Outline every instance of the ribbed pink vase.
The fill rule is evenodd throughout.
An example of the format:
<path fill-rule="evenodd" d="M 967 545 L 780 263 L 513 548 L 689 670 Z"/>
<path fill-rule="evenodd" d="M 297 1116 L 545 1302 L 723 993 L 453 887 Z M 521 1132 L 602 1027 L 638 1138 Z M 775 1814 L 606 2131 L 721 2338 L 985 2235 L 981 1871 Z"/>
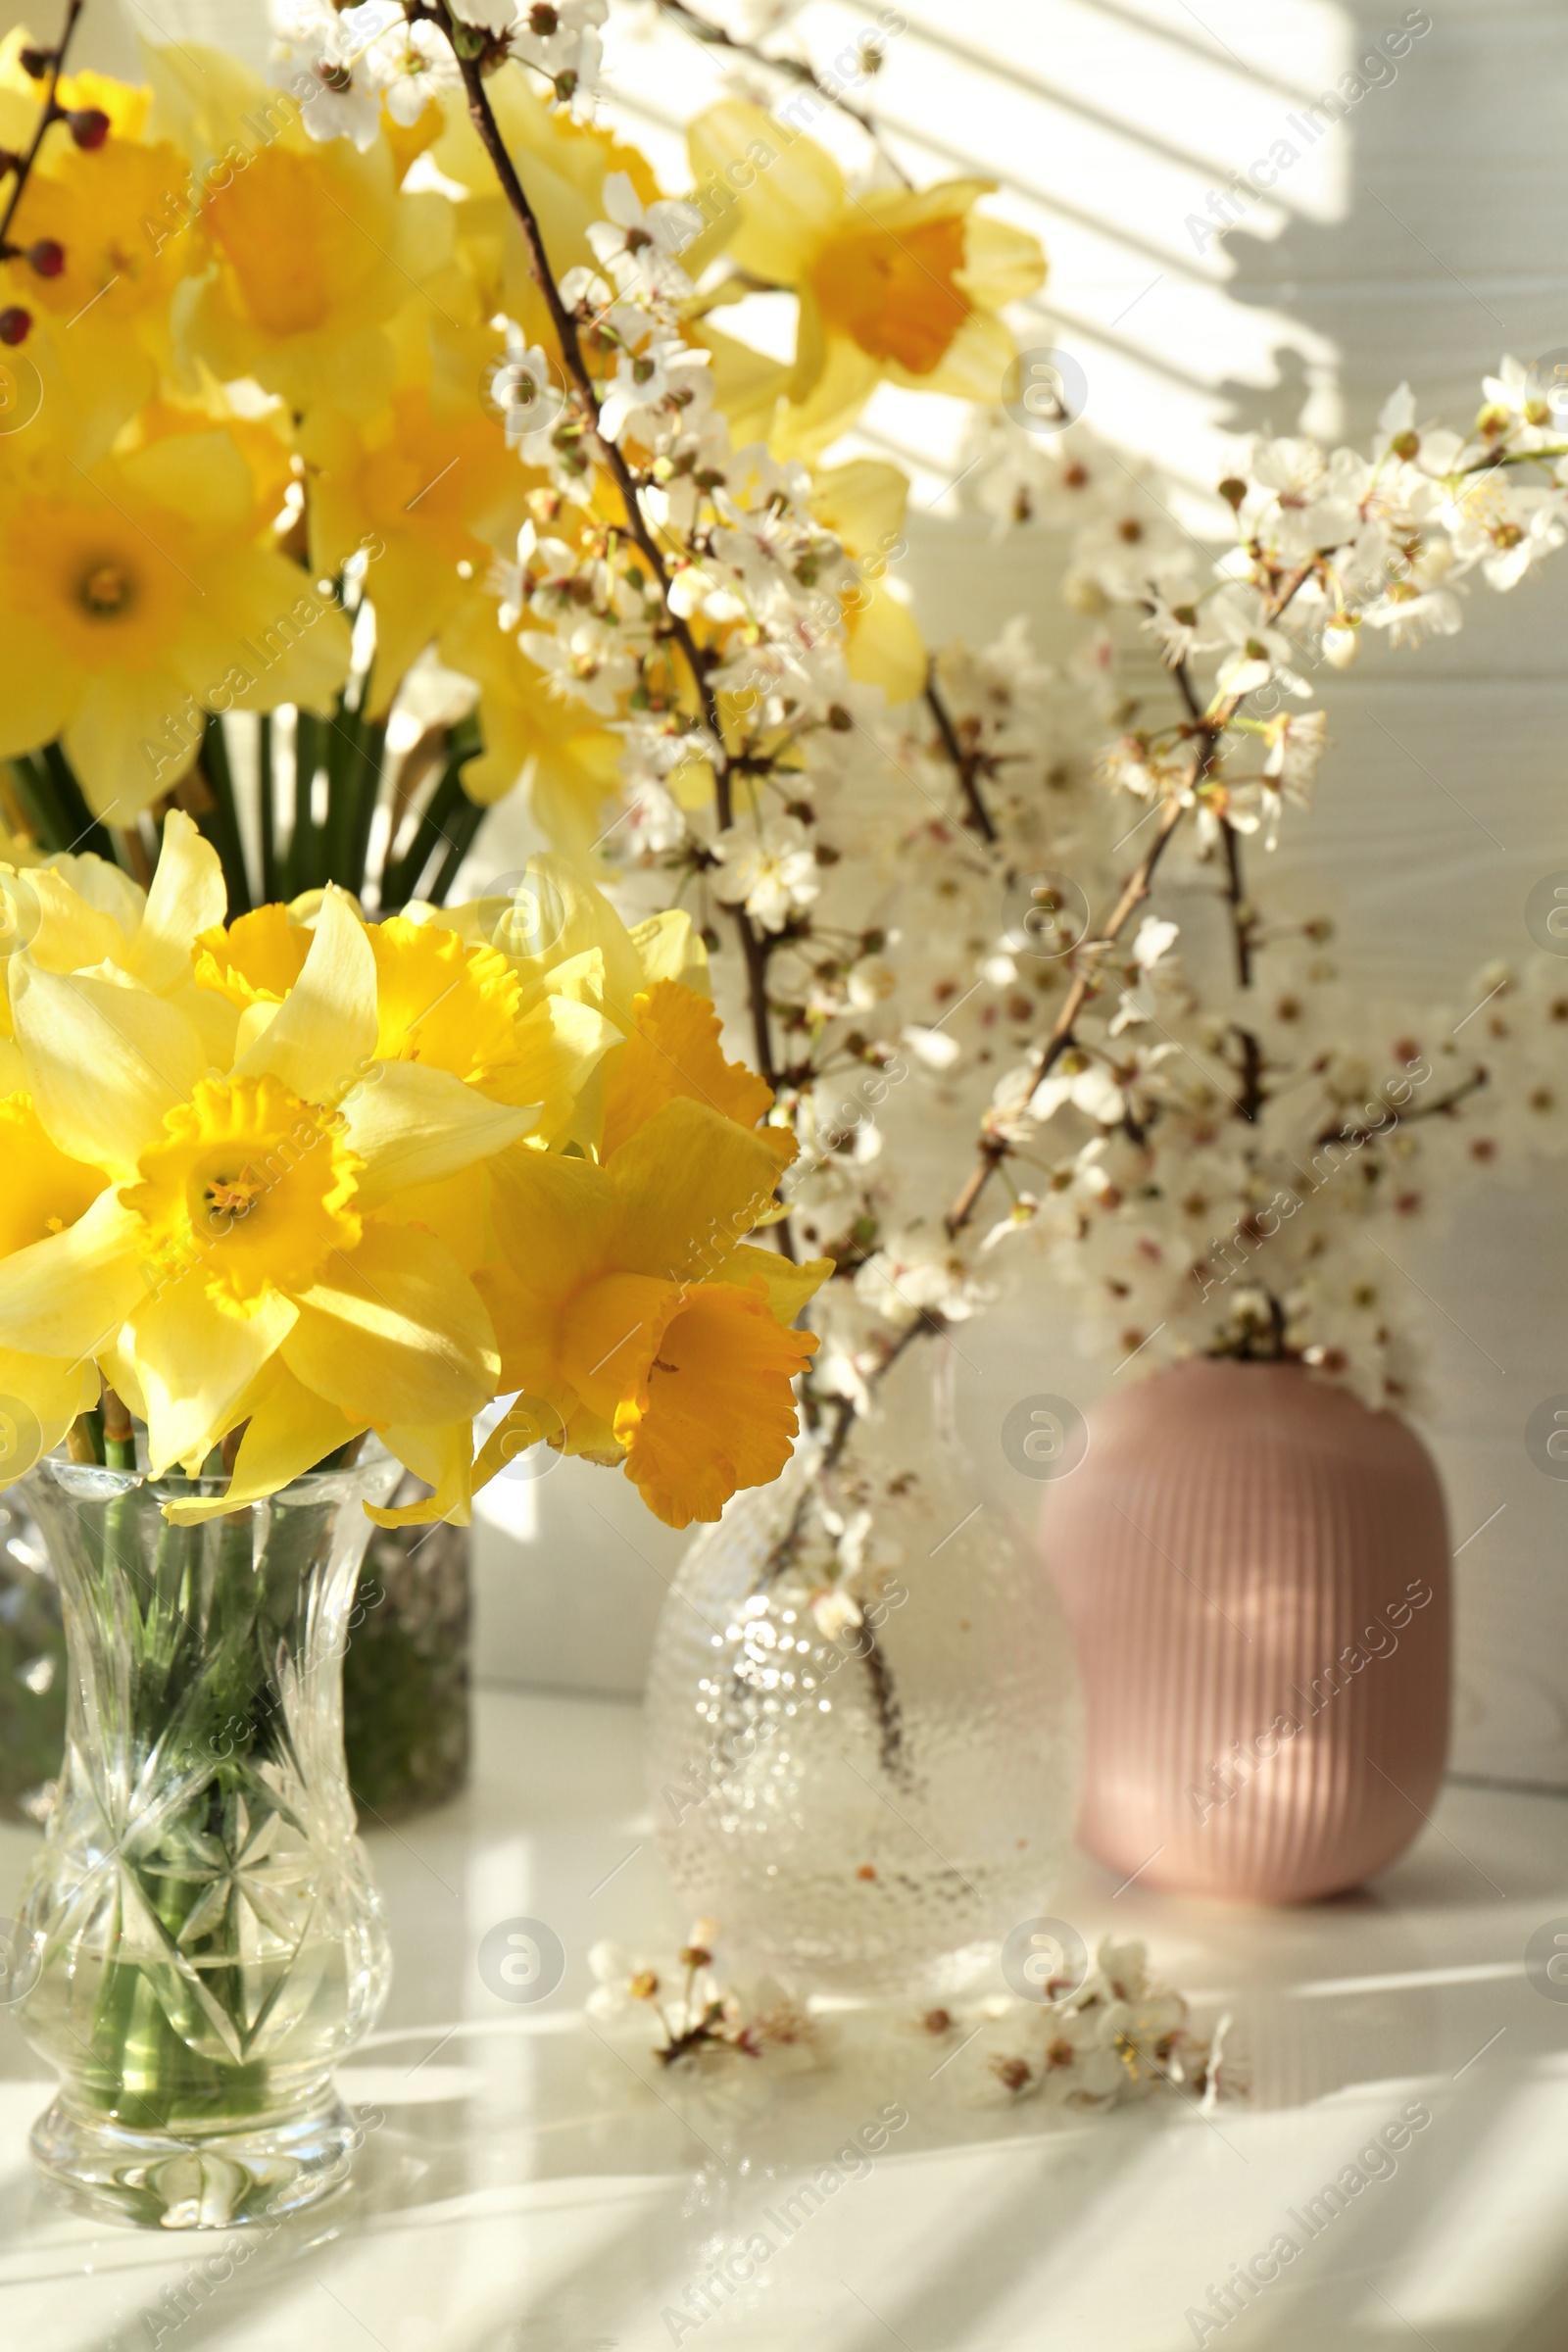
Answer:
<path fill-rule="evenodd" d="M 1196 1358 L 1114 1393 L 1089 1412 L 1090 1446 L 1078 1470 L 1047 1488 L 1042 1543 L 1075 1636 L 1086 1701 L 1088 1749 L 1080 1843 L 1118 1874 L 1166 1889 L 1270 1902 L 1301 1901 L 1356 1886 L 1394 1860 L 1420 1831 L 1443 1774 L 1448 1736 L 1450 1654 L 1449 1545 L 1444 1498 L 1430 1454 L 1408 1426 L 1290 1366 Z"/>

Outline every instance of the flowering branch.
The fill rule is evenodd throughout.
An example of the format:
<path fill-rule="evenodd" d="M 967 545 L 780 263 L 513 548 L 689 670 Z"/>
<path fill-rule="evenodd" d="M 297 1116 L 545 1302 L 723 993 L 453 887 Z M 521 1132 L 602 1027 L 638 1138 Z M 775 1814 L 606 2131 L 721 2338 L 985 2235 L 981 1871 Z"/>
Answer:
<path fill-rule="evenodd" d="M 965 749 L 940 687 L 935 662 L 929 665 L 924 698 L 935 719 L 942 744 L 956 770 L 966 808 L 965 823 L 982 839 L 993 844 L 998 838 L 997 830 L 978 786 L 981 775 L 990 772 L 989 759 L 979 741 Z"/>
<path fill-rule="evenodd" d="M 701 42 L 746 58 L 814 91 L 823 101 L 857 123 L 876 147 L 879 153 L 906 187 L 914 183 L 887 148 L 882 133 L 870 114 L 854 105 L 841 90 L 833 88 L 806 60 L 772 55 L 754 42 L 737 37 L 697 11 L 687 0 L 655 0 L 660 11 Z M 860 53 L 863 73 L 874 73 L 880 65 L 883 53 L 877 44 L 862 42 Z"/>
<path fill-rule="evenodd" d="M 566 366 L 595 429 L 596 441 L 624 505 L 628 529 L 650 566 L 663 602 L 666 628 L 685 658 L 710 734 L 718 823 L 727 827 L 733 817 L 733 781 L 716 695 L 706 659 L 686 619 L 671 608 L 670 579 L 665 558 L 643 513 L 637 476 L 614 438 L 602 428 L 600 398 L 582 348 L 578 325 L 555 279 L 536 216 L 508 150 L 484 85 L 482 61 L 460 36 L 447 0 L 415 0 L 407 11 L 411 21 L 423 16 L 436 24 L 452 43 L 466 95 L 468 113 L 526 243 L 532 275 L 544 299 Z M 731 910 L 746 966 L 748 998 L 760 1073 L 776 1093 L 780 1080 L 771 1032 L 766 985 L 767 949 L 743 906 Z M 785 1255 L 794 1255 L 786 1219 L 776 1229 Z"/>

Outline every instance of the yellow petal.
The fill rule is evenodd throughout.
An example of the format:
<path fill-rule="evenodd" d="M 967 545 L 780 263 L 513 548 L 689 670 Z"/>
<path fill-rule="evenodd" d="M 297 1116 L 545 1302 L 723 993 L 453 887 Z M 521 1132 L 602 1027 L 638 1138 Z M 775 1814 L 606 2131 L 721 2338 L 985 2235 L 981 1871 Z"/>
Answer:
<path fill-rule="evenodd" d="M 35 1353 L 85 1360 L 112 1337 L 144 1291 L 140 1265 L 143 1232 L 141 1221 L 123 1208 L 116 1191 L 105 1191 L 74 1225 L 0 1261 L 0 1344 Z"/>
<path fill-rule="evenodd" d="M 606 1172 L 587 1160 L 541 1152 L 521 1146 L 499 1156 L 490 1167 L 497 1232 L 514 1270 L 539 1298 L 561 1302 L 608 1265 L 621 1210 L 616 1189 Z"/>
<path fill-rule="evenodd" d="M 166 1503 L 165 1516 L 176 1525 L 196 1525 L 279 1492 L 360 1433 L 367 1424 L 350 1422 L 331 1404 L 306 1388 L 281 1362 L 274 1359 L 253 1392 L 248 1419 L 226 1493 L 218 1498 Z"/>
<path fill-rule="evenodd" d="M 772 1106 L 772 1089 L 743 1063 L 726 1060 L 719 1045 L 721 1021 L 710 1001 L 674 981 L 661 981 L 634 999 L 635 1031 L 606 1067 L 603 1153 L 607 1160 L 662 1104 L 680 1098 L 704 1102 L 747 1129 L 755 1128 Z"/>
<path fill-rule="evenodd" d="M 750 1132 L 706 1104 L 678 1098 L 655 1112 L 606 1164 L 622 1205 L 615 1263 L 629 1270 L 676 1282 L 705 1278 L 770 1210 L 779 1174 L 794 1154 L 794 1141 L 777 1129 Z"/>
<path fill-rule="evenodd" d="M 835 1272 L 834 1260 L 823 1258 L 798 1264 L 784 1257 L 780 1251 L 744 1243 L 714 1268 L 710 1279 L 750 1289 L 760 1286 L 776 1320 L 782 1325 L 792 1325 L 810 1298 Z"/>
<path fill-rule="evenodd" d="M 356 1198 L 367 1208 L 382 1203 L 395 1189 L 436 1182 L 495 1153 L 529 1132 L 537 1122 L 538 1105 L 511 1106 L 493 1102 L 446 1070 L 416 1062 L 378 1062 L 342 1104 L 349 1146 L 366 1163 Z"/>
<path fill-rule="evenodd" d="M 189 975 L 193 942 L 199 933 L 222 923 L 226 906 L 226 891 L 219 856 L 186 814 L 172 808 L 165 820 L 162 850 L 140 927 L 125 957 L 126 968 L 149 989 L 160 993 L 171 989 Z"/>
<path fill-rule="evenodd" d="M 769 441 L 775 455 L 813 460 L 853 424 L 880 380 L 880 364 L 848 334 L 826 331 L 815 297 L 808 288 L 801 295 L 798 365 L 791 382 L 789 405 L 781 412 Z"/>
<path fill-rule="evenodd" d="M 382 1432 L 383 1442 L 414 1474 L 434 1490 L 428 1496 L 397 1508 L 365 1505 L 368 1516 L 379 1526 L 390 1528 L 428 1524 L 437 1520 L 466 1527 L 470 1521 L 473 1473 L 472 1421 L 465 1419 L 434 1430 L 391 1426 Z"/>
<path fill-rule="evenodd" d="M 142 1152 L 161 1137 L 165 1113 L 189 1096 L 205 1066 L 199 1035 L 177 1007 L 144 991 L 88 978 L 41 973 L 21 959 L 11 981 L 16 1033 L 27 1062 L 29 1089 L 44 1126 L 67 1156 L 102 1167 L 119 1180 L 133 1174 Z"/>
<path fill-rule="evenodd" d="M 194 761 L 201 739 L 199 729 L 186 728 L 175 737 L 169 732 L 186 708 L 189 694 L 172 662 L 144 670 L 104 668 L 89 676 L 63 732 L 62 742 L 93 815 L 122 826 L 130 823 L 154 799 L 174 789 Z"/>
<path fill-rule="evenodd" d="M 372 1066 L 377 1035 L 375 961 L 369 941 L 347 894 L 334 887 L 326 892 L 301 977 L 261 1037 L 251 1045 L 236 1067 L 239 1075 L 272 1073 L 306 1102 L 334 1102 Z"/>
<path fill-rule="evenodd" d="M 846 190 L 842 173 L 828 151 L 747 101 L 729 99 L 705 111 L 688 125 L 688 148 L 698 201 L 727 217 L 726 195 L 734 192 L 740 219 L 725 247 L 738 268 L 778 286 L 796 286 L 845 212 Z"/>
<path fill-rule="evenodd" d="M 847 662 L 852 678 L 881 688 L 890 707 L 911 701 L 925 691 L 929 666 L 928 651 L 912 611 L 892 593 L 887 583 L 859 582 L 847 611 Z"/>
<path fill-rule="evenodd" d="M 909 485 L 906 476 L 896 466 L 876 461 L 858 460 L 814 474 L 808 502 L 812 515 L 856 556 L 890 553 L 903 531 Z"/>
<path fill-rule="evenodd" d="M 299 1298 L 300 1318 L 282 1347 L 283 1359 L 298 1377 L 352 1418 L 381 1428 L 394 1424 L 438 1425 L 476 1413 L 492 1395 L 499 1364 L 488 1317 L 471 1283 L 438 1242 L 413 1228 L 368 1223 L 357 1250 L 334 1253 L 327 1273 Z"/>
<path fill-rule="evenodd" d="M 198 1267 L 167 1283 L 129 1317 L 123 1342 L 136 1363 L 147 1413 L 150 1469 L 156 1477 L 179 1461 L 195 1476 L 209 1452 L 232 1424 L 235 1407 L 294 1325 L 298 1309 L 280 1293 L 272 1290 L 243 1309 L 215 1300 Z"/>
<path fill-rule="evenodd" d="M 956 279 L 978 307 L 996 312 L 1010 302 L 1028 299 L 1044 284 L 1048 273 L 1045 252 L 1032 234 L 977 210 L 970 215 L 966 226 L 964 264 Z"/>
<path fill-rule="evenodd" d="M 893 363 L 887 368 L 890 380 L 916 389 L 939 392 L 961 400 L 993 404 L 1005 397 L 1015 370 L 1016 344 L 1004 322 L 993 313 L 976 310 L 963 322 L 935 368 L 927 374 L 914 376 Z"/>
<path fill-rule="evenodd" d="M 704 995 L 710 995 L 707 951 L 699 931 L 685 908 L 666 909 L 632 928 L 631 937 L 639 958 L 645 987 L 659 980 L 673 980 Z"/>
<path fill-rule="evenodd" d="M 30 962 L 38 968 L 58 973 L 79 971 L 123 956 L 127 933 L 112 913 L 88 902 L 71 878 L 43 867 L 27 874 L 12 886 L 24 921 L 35 909 L 38 926 L 27 944 Z"/>
<path fill-rule="evenodd" d="M 717 1519 L 730 1495 L 740 1488 L 765 1484 L 776 1478 L 790 1457 L 798 1423 L 791 1383 L 817 1347 L 815 1336 L 779 1328 L 762 1297 L 724 1284 L 690 1291 L 661 1334 L 644 1392 L 624 1404 L 616 1417 L 616 1433 L 629 1443 L 626 1471 L 655 1514 L 673 1528 Z"/>
<path fill-rule="evenodd" d="M 0 1491 L 12 1485 L 60 1443 L 76 1415 L 98 1403 L 99 1380 L 93 1365 L 0 1349 Z"/>
<path fill-rule="evenodd" d="M 612 1423 L 620 1401 L 641 1392 L 665 1328 L 681 1305 L 682 1294 L 679 1284 L 636 1273 L 613 1272 L 589 1285 L 574 1298 L 563 1328 L 560 1347 L 560 1374 L 596 1414 Z"/>

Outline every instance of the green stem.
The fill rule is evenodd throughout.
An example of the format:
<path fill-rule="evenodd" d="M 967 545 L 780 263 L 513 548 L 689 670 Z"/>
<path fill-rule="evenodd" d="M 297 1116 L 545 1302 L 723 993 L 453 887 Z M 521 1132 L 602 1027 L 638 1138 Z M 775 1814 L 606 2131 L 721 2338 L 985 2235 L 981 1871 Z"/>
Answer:
<path fill-rule="evenodd" d="M 57 742 L 43 747 L 41 759 L 49 777 L 65 822 L 72 830 L 60 847 L 92 852 L 112 863 L 117 862 L 114 846 L 106 826 L 93 815 L 81 787 L 66 756 Z"/>
<path fill-rule="evenodd" d="M 345 812 L 342 833 L 341 860 L 338 877 L 346 887 L 363 897 L 369 841 L 380 792 L 384 764 L 386 728 L 383 722 L 362 721 L 360 762 L 350 791 L 345 796 Z"/>
<path fill-rule="evenodd" d="M 18 798 L 41 847 L 48 852 L 67 849 L 71 836 L 46 770 L 37 759 L 27 756 L 17 756 L 9 762 Z"/>
<path fill-rule="evenodd" d="M 274 903 L 280 897 L 280 880 L 276 839 L 276 777 L 274 764 L 273 722 L 270 712 L 260 714 L 258 733 L 258 799 L 260 833 L 261 899 L 264 904 Z"/>
<path fill-rule="evenodd" d="M 392 911 L 416 896 L 432 858 L 444 849 L 449 853 L 462 842 L 455 865 L 449 856 L 441 871 L 451 866 L 447 887 L 477 832 L 477 824 L 467 828 L 466 813 L 473 808 L 462 786 L 462 768 L 484 748 L 477 721 L 472 715 L 452 730 L 445 768 L 422 811 L 407 854 L 384 868 L 379 889 L 382 912 Z"/>
<path fill-rule="evenodd" d="M 227 887 L 229 920 L 250 910 L 252 905 L 226 740 L 221 717 L 210 712 L 206 720 L 200 765 L 214 796 L 214 806 L 198 819 L 198 828 L 218 852 Z"/>
<path fill-rule="evenodd" d="M 448 827 L 449 848 L 427 895 L 433 906 L 444 906 L 464 861 L 484 821 L 488 810 L 466 800 Z"/>
<path fill-rule="evenodd" d="M 320 761 L 321 721 L 315 713 L 299 708 L 296 718 L 292 833 L 285 867 L 285 888 L 290 899 L 312 887 L 317 856 L 316 833 L 313 810 L 315 777 Z"/>

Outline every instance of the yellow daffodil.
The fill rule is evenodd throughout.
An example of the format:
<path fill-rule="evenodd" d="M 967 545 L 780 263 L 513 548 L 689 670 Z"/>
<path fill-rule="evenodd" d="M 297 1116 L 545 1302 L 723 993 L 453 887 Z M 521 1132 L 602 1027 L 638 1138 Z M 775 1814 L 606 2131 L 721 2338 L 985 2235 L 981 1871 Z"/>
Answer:
<path fill-rule="evenodd" d="M 451 264 L 453 208 L 436 193 L 400 193 L 390 149 L 379 140 L 363 154 L 348 140 L 312 141 L 301 122 L 299 105 L 219 51 L 171 45 L 148 56 L 158 100 L 155 121 L 178 140 L 201 177 L 200 220 L 217 264 L 207 279 L 195 283 L 179 323 L 189 350 L 224 380 L 250 375 L 301 413 L 321 402 L 360 416 L 380 408 L 394 389 L 394 347 L 384 329 L 393 315 Z"/>
<path fill-rule="evenodd" d="M 484 577 L 496 548 L 514 541 L 524 512 L 527 477 L 474 393 L 466 415 L 436 415 L 427 389 L 412 386 L 396 391 L 387 407 L 367 419 L 356 420 L 338 410 L 318 409 L 305 421 L 298 444 L 311 477 L 310 523 L 312 562 L 318 576 L 331 578 L 359 547 L 375 545 L 372 597 L 377 634 L 368 713 L 383 716 L 407 670 L 471 594 L 463 575 Z M 492 633 L 499 637 L 494 600 L 486 598 Z"/>
<path fill-rule="evenodd" d="M 369 938 L 345 896 L 327 893 L 299 981 L 280 1005 L 255 1004 L 241 1018 L 235 1063 L 214 1075 L 197 1027 L 170 999 L 98 977 L 42 971 L 24 950 L 11 980 L 14 1016 L 38 1121 L 55 1150 L 109 1179 L 83 1215 L 65 1230 L 18 1250 L 0 1266 L 0 1347 L 84 1361 L 103 1350 L 131 1368 L 155 1475 L 181 1461 L 191 1470 L 240 1418 L 273 1361 L 356 1426 L 430 1428 L 472 1415 L 493 1391 L 496 1362 L 486 1313 L 463 1270 L 432 1235 L 390 1219 L 385 1206 L 400 1188 L 438 1180 L 513 1143 L 531 1126 L 532 1110 L 492 1102 L 436 1067 L 377 1064 L 376 965 Z"/>
<path fill-rule="evenodd" d="M 791 1383 L 816 1348 L 815 1339 L 789 1326 L 831 1268 L 826 1260 L 800 1268 L 743 1239 L 768 1210 L 780 1164 L 777 1149 L 703 1102 L 681 1098 L 665 1102 L 604 1163 L 512 1151 L 491 1166 L 506 1260 L 475 1278 L 491 1311 L 502 1354 L 502 1384 L 525 1394 L 481 1451 L 476 1487 L 503 1467 L 518 1430 L 537 1429 L 540 1402 L 560 1418 L 565 1449 L 622 1463 L 652 1511 L 673 1527 L 715 1518 L 736 1489 L 772 1480 L 788 1460 L 797 1425 Z"/>
<path fill-rule="evenodd" d="M 255 483 L 242 450 L 224 428 L 167 436 L 86 471 L 51 448 L 0 483 L 0 756 L 23 753 L 60 737 L 94 813 L 124 825 L 186 773 L 199 748 L 205 711 L 293 702 L 329 710 L 348 663 L 347 625 L 293 564 L 250 534 Z"/>
<path fill-rule="evenodd" d="M 975 210 L 995 182 L 966 177 L 920 190 L 878 188 L 855 195 L 828 152 L 746 101 L 730 100 L 707 110 L 689 127 L 688 144 L 696 186 L 735 198 L 714 222 L 729 257 L 747 275 L 799 293 L 800 320 L 796 364 L 772 437 L 780 454 L 814 456 L 849 426 L 879 380 L 989 403 L 1000 400 L 1016 348 L 999 314 L 1004 304 L 1033 294 L 1045 279 L 1045 260 L 1035 238 Z"/>

